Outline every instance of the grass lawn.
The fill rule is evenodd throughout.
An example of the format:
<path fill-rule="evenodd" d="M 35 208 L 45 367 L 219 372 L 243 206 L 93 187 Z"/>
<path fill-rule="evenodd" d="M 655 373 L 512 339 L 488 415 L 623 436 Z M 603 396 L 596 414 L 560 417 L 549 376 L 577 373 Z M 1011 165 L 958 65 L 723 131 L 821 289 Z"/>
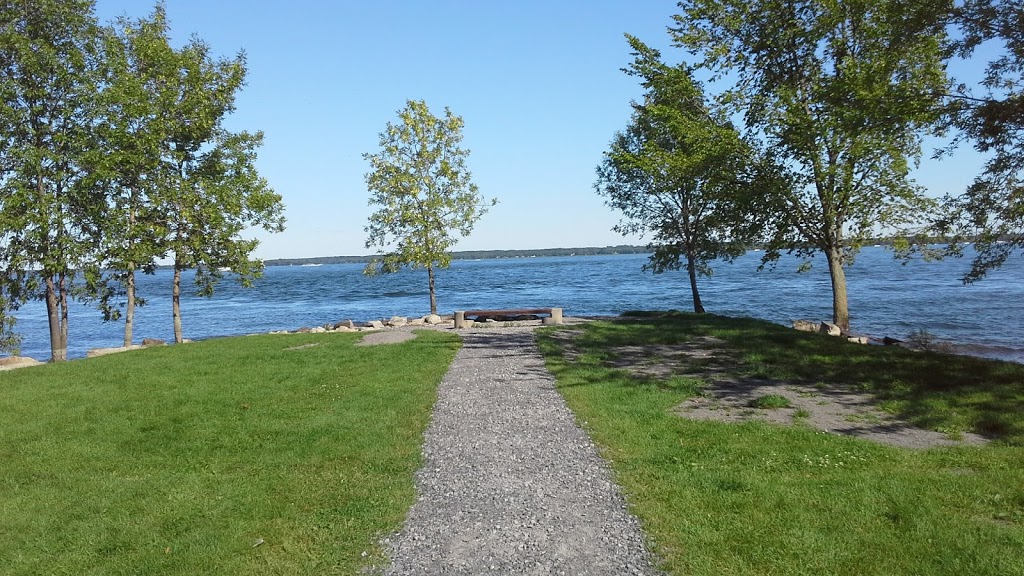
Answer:
<path fill-rule="evenodd" d="M 212 340 L 0 373 L 0 574 L 351 574 L 383 557 L 376 544 L 379 537 L 398 528 L 414 498 L 413 474 L 421 464 L 421 444 L 440 381 L 459 345 L 456 336 L 423 330 L 415 340 L 399 344 L 356 348 L 357 334 L 268 335 Z"/>
<path fill-rule="evenodd" d="M 565 342 L 551 328 L 540 331 L 540 346 L 567 402 L 612 463 L 617 477 L 670 574 L 944 574 L 1001 575 L 1024 574 L 1024 365 L 971 358 L 856 345 L 755 320 L 672 314 L 628 321 L 596 322 L 570 329 L 583 331 L 572 340 L 573 355 L 564 355 Z M 908 450 L 822 432 L 805 425 L 784 426 L 753 422 L 738 424 L 687 420 L 671 413 L 684 399 L 700 393 L 704 383 L 698 375 L 682 373 L 657 380 L 611 367 L 615 346 L 681 344 L 698 336 L 716 336 L 737 373 L 809 383 L 826 382 L 876 394 L 885 409 L 919 425 L 953 434 L 972 430 L 995 439 L 989 446 Z"/>

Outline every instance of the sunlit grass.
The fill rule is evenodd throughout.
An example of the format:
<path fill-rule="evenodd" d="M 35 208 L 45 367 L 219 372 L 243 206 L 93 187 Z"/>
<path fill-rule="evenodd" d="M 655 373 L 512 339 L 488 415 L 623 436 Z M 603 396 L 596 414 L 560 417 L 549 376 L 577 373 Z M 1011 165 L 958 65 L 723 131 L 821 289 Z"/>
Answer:
<path fill-rule="evenodd" d="M 453 336 L 423 331 L 416 340 L 389 346 L 353 347 L 358 335 L 277 335 L 222 339 L 0 373 L 0 574 L 349 574 L 380 557 L 377 538 L 398 527 L 414 498 L 413 473 L 421 463 L 421 444 L 439 383 L 459 345 Z"/>
<path fill-rule="evenodd" d="M 948 448 L 912 451 L 818 431 L 806 425 L 786 426 L 753 422 L 738 424 L 686 420 L 673 412 L 683 400 L 699 392 L 699 387 L 677 387 L 598 364 L 566 361 L 560 342 L 542 331 L 539 342 L 566 401 L 612 463 L 618 479 L 670 574 L 1024 574 L 1024 365 L 855 345 L 752 320 L 681 314 L 634 321 L 590 323 L 572 343 L 574 353 L 595 357 L 616 346 L 683 343 L 696 336 L 712 335 L 724 340 L 720 353 L 734 359 L 732 370 L 742 374 L 791 375 L 811 384 L 844 385 L 877 393 L 900 415 L 927 427 L 993 433 L 992 421 L 1003 423 L 994 445 L 978 448 Z M 744 361 L 755 354 L 756 368 Z"/>

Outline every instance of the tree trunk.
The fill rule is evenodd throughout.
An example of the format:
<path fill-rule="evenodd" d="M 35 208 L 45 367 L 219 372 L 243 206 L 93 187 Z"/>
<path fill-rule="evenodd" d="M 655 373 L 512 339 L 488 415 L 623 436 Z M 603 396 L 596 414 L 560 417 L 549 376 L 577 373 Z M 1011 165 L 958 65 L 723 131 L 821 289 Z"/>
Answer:
<path fill-rule="evenodd" d="M 437 314 L 437 305 L 435 289 L 435 280 L 434 271 L 432 265 L 427 267 L 428 272 L 430 305 L 430 312 L 433 316 Z"/>
<path fill-rule="evenodd" d="M 62 272 L 59 277 L 59 305 L 61 322 L 60 323 L 60 329 L 61 347 L 60 345 L 61 361 L 66 360 L 68 337 L 68 291 L 65 273 Z"/>
<path fill-rule="evenodd" d="M 843 267 L 841 248 L 830 248 L 826 252 L 832 286 L 833 302 L 833 323 L 842 329 L 844 333 L 849 332 L 849 314 L 845 271 Z"/>
<path fill-rule="evenodd" d="M 176 261 L 174 270 L 172 296 L 172 311 L 175 343 L 181 344 L 183 340 L 182 333 L 180 306 L 180 291 L 181 269 L 180 263 Z"/>
<path fill-rule="evenodd" d="M 127 269 L 126 286 L 126 315 L 123 346 L 130 347 L 133 341 L 133 325 L 135 306 L 135 268 L 134 264 L 129 264 Z"/>
<path fill-rule="evenodd" d="M 51 351 L 51 362 L 60 362 L 66 360 L 66 346 L 62 346 L 61 336 L 62 332 L 60 324 L 61 322 L 61 316 L 59 308 L 59 302 L 58 289 L 52 275 L 46 273 L 45 280 L 45 299 L 47 310 L 49 328 Z"/>
<path fill-rule="evenodd" d="M 693 300 L 694 312 L 700 314 L 706 313 L 705 312 L 700 296 L 697 283 L 697 278 L 695 260 L 694 256 L 687 254 L 687 267 Z"/>

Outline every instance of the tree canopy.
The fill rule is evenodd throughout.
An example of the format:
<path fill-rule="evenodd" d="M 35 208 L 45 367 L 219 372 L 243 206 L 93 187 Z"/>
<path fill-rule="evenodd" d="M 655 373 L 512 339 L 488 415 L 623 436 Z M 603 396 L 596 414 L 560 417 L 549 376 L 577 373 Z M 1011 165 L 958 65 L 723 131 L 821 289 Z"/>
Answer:
<path fill-rule="evenodd" d="M 938 234 L 954 234 L 959 237 L 952 247 L 952 253 L 963 255 L 963 239 L 974 240 L 975 254 L 971 268 L 962 278 L 965 283 L 975 282 L 1003 264 L 1012 253 L 1024 249 L 1024 5 L 1018 0 L 967 0 L 950 11 L 950 22 L 962 32 L 951 44 L 954 56 L 971 57 L 982 44 L 994 55 L 986 65 L 980 84 L 957 84 L 950 95 L 953 123 L 978 151 L 988 156 L 983 171 L 963 194 L 947 200 L 945 212 L 937 223 Z"/>
<path fill-rule="evenodd" d="M 793 250 L 807 257 L 822 252 L 828 263 L 832 285 L 834 322 L 844 329 L 850 328 L 845 269 L 864 240 L 882 230 L 896 230 L 918 222 L 931 203 L 909 176 L 910 164 L 920 157 L 922 136 L 939 120 L 939 100 L 949 87 L 943 65 L 944 26 L 939 16 L 948 9 L 948 0 L 859 0 L 839 3 L 820 0 L 777 1 L 685 0 L 671 33 L 676 45 L 698 55 L 697 66 L 708 71 L 717 85 L 726 85 L 719 102 L 744 116 L 747 134 L 785 173 L 790 184 L 783 189 L 775 215 L 776 228 L 768 258 L 777 258 L 780 250 Z"/>
<path fill-rule="evenodd" d="M 653 251 L 645 268 L 659 273 L 684 267 L 688 273 L 695 312 L 703 313 L 704 309 L 697 282 L 697 275 L 711 275 L 710 263 L 717 259 L 731 259 L 742 254 L 751 238 L 748 210 L 755 172 L 752 151 L 727 119 L 709 109 L 702 89 L 685 65 L 671 66 L 664 64 L 658 51 L 627 35 L 635 59 L 625 72 L 639 78 L 646 91 L 642 101 L 633 103 L 634 112 L 627 129 L 616 134 L 598 169 L 597 192 L 625 217 L 614 229 L 624 234 L 651 235 L 650 247 Z"/>
<path fill-rule="evenodd" d="M 235 94 L 245 82 L 245 54 L 229 59 L 216 59 L 203 41 L 195 37 L 179 50 L 170 45 L 164 7 L 159 2 L 150 18 L 134 21 L 122 17 L 105 29 L 97 25 L 91 0 L 20 0 L 0 4 L 0 264 L 4 269 L 0 291 L 0 346 L 13 349 L 12 314 L 26 298 L 41 297 L 46 301 L 53 361 L 66 358 L 69 295 L 99 299 L 106 318 L 116 318 L 120 311 L 110 303 L 122 284 L 129 304 L 124 343 L 130 344 L 135 271 L 152 269 L 158 259 L 170 256 L 176 267 L 172 296 L 176 340 L 181 341 L 179 296 L 181 269 L 196 268 L 200 294 L 210 294 L 223 269 L 231 269 L 244 285 L 260 274 L 263 265 L 250 257 L 257 241 L 240 236 L 247 228 L 258 225 L 275 232 L 283 229 L 282 201 L 256 169 L 255 160 L 263 133 L 231 132 L 223 128 L 223 119 L 234 110 Z M 77 273 L 85 270 L 86 286 L 74 286 Z"/>
<path fill-rule="evenodd" d="M 466 161 L 470 152 L 461 148 L 463 121 L 446 107 L 442 118 L 434 116 L 424 101 L 409 100 L 398 114 L 398 123 L 389 122 L 379 137 L 379 152 L 363 154 L 372 169 L 364 176 L 371 195 L 369 205 L 377 207 L 365 229 L 368 234 L 366 248 L 379 248 L 382 256 L 367 265 L 366 273 L 392 272 L 404 267 L 427 268 L 431 313 L 436 315 L 435 268 L 448 268 L 451 258 L 450 251 L 460 237 L 468 236 L 489 205 L 473 182 Z"/>
<path fill-rule="evenodd" d="M 0 242 L 0 262 L 4 266 L 2 304 L 14 309 L 28 298 L 44 299 L 48 315 L 52 361 L 65 360 L 68 334 L 68 299 L 75 271 L 84 265 L 96 245 L 99 231 L 91 227 L 102 207 L 102 195 L 86 171 L 95 148 L 92 129 L 97 115 L 95 96 L 100 87 L 98 72 L 98 31 L 91 0 L 17 0 L 0 4 Z M 7 330 L 11 324 L 0 321 L 0 329 Z"/>

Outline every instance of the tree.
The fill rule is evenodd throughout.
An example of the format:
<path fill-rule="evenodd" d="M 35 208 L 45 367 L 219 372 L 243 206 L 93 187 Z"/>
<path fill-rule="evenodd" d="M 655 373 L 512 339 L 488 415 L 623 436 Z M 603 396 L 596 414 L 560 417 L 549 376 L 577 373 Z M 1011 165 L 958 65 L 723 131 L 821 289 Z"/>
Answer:
<path fill-rule="evenodd" d="M 159 3 L 150 18 L 133 21 L 121 16 L 104 32 L 104 58 L 105 86 L 99 96 L 104 119 L 97 125 L 98 150 L 93 167 L 96 179 L 108 190 L 107 208 L 98 226 L 103 232 L 102 248 L 94 264 L 87 269 L 87 291 L 98 299 L 106 320 L 117 320 L 122 314 L 115 304 L 115 297 L 124 296 L 125 310 L 124 347 L 132 344 L 135 305 L 145 303 L 136 293 L 135 273 L 140 270 L 152 274 L 162 253 L 161 240 L 166 234 L 155 200 L 159 197 L 160 174 L 169 130 L 175 119 L 174 106 L 177 102 L 177 82 L 168 81 L 178 74 L 178 55 L 169 43 L 165 7 Z"/>
<path fill-rule="evenodd" d="M 951 21 L 963 32 L 952 45 L 954 55 L 969 57 L 983 44 L 995 54 L 987 64 L 984 76 L 980 83 L 981 94 L 975 94 L 969 85 L 960 84 L 951 95 L 954 123 L 979 151 L 989 155 L 983 171 L 962 196 L 947 198 L 943 217 L 937 221 L 937 232 L 942 235 L 957 234 L 960 238 L 950 247 L 953 254 L 962 256 L 962 241 L 967 238 L 974 240 L 975 255 L 970 271 L 963 276 L 964 284 L 980 280 L 990 271 L 1000 267 L 1013 252 L 1024 248 L 1024 32 L 1024 4 L 1018 0 L 969 0 L 951 10 Z"/>
<path fill-rule="evenodd" d="M 68 332 L 68 299 L 76 269 L 84 264 L 96 247 L 96 231 L 89 227 L 103 208 L 103 198 L 85 170 L 93 136 L 96 109 L 98 33 L 91 0 L 11 0 L 0 5 L 0 240 L 0 262 L 4 267 L 6 288 L 2 303 L 10 309 L 28 297 L 44 298 L 48 316 L 52 362 L 66 359 Z"/>
<path fill-rule="evenodd" d="M 949 0 L 861 0 L 838 2 L 819 0 L 778 1 L 686 0 L 671 32 L 676 45 L 703 56 L 698 66 L 711 72 L 715 81 L 733 80 L 736 84 L 722 92 L 721 101 L 743 114 L 748 134 L 759 142 L 760 150 L 787 172 L 791 184 L 779 200 L 786 209 L 775 215 L 777 226 L 767 258 L 776 259 L 783 248 L 807 257 L 823 252 L 828 264 L 833 294 L 833 321 L 846 331 L 850 327 L 845 271 L 859 247 L 870 235 L 915 224 L 932 204 L 908 175 L 911 161 L 920 158 L 922 134 L 939 120 L 939 99 L 948 87 L 941 54 L 945 30 L 940 16 L 947 11 Z"/>
<path fill-rule="evenodd" d="M 485 200 L 471 180 L 471 174 L 465 164 L 470 151 L 461 149 L 463 121 L 446 107 L 443 118 L 433 117 L 424 101 L 408 100 L 405 108 L 398 112 L 399 124 L 389 122 L 379 138 L 380 152 L 363 155 L 372 167 L 365 177 L 371 196 L 369 204 L 380 206 L 369 218 L 367 248 L 379 247 L 383 256 L 367 265 L 366 273 L 393 272 L 404 266 L 427 269 L 431 314 L 436 314 L 435 268 L 448 268 L 451 259 L 450 250 L 458 242 L 454 232 L 463 237 L 470 234 L 475 224 L 486 211 Z M 388 246 L 393 250 L 383 253 Z"/>
<path fill-rule="evenodd" d="M 258 148 L 262 145 L 263 133 L 234 133 L 222 128 L 223 118 L 233 110 L 235 93 L 243 85 L 246 71 L 244 53 L 231 60 L 211 58 L 207 44 L 195 38 L 176 54 L 176 75 L 167 80 L 173 83 L 173 99 L 162 145 L 162 169 L 157 179 L 155 203 L 166 234 L 159 245 L 173 257 L 172 314 L 176 342 L 182 342 L 180 299 L 182 271 L 195 268 L 197 293 L 202 296 L 211 296 L 224 271 L 229 269 L 245 287 L 263 272 L 263 262 L 250 258 L 259 241 L 242 238 L 241 232 L 257 225 L 268 231 L 280 232 L 284 227 L 282 199 L 259 174 L 255 164 Z"/>
<path fill-rule="evenodd" d="M 662 63 L 658 51 L 627 35 L 635 59 L 625 73 L 639 77 L 647 91 L 642 102 L 633 104 L 634 113 L 627 129 L 617 134 L 597 171 L 598 177 L 595 187 L 610 206 L 622 212 L 625 219 L 614 229 L 624 234 L 652 234 L 653 253 L 644 268 L 659 273 L 685 266 L 689 279 L 695 313 L 705 312 L 698 288 L 697 275 L 711 275 L 710 263 L 719 258 L 730 260 L 744 253 L 753 229 L 747 228 L 746 199 L 752 188 L 753 161 L 751 152 L 730 122 L 709 110 L 702 89 L 685 66 L 671 67 Z"/>

